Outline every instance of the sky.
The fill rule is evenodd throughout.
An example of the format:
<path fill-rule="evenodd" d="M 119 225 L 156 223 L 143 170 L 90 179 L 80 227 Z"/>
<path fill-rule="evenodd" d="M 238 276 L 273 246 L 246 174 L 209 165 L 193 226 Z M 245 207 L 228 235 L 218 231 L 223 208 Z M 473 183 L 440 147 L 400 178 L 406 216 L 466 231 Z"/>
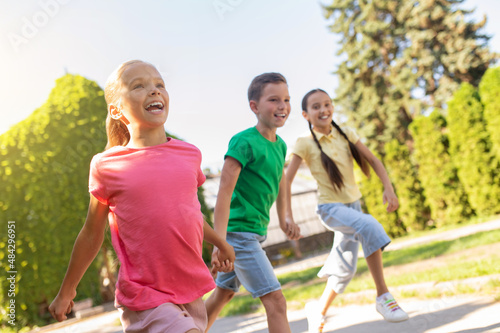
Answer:
<path fill-rule="evenodd" d="M 265 72 L 280 72 L 287 78 L 291 100 L 292 112 L 285 125 L 277 131 L 291 149 L 297 137 L 309 129 L 301 114 L 300 101 L 305 93 L 314 88 L 322 88 L 333 96 L 339 82 L 333 73 L 341 60 L 336 54 L 338 37 L 329 31 L 330 22 L 324 18 L 321 3 L 327 4 L 328 0 L 290 0 L 286 1 L 252 0 L 172 0 L 156 1 L 106 0 L 32 0 L 14 1 L 0 0 L 0 133 L 4 133 L 14 124 L 24 119 L 45 102 L 57 79 L 67 73 L 78 74 L 95 81 L 103 88 L 109 74 L 122 62 L 133 59 L 140 59 L 154 64 L 163 76 L 170 96 L 169 116 L 165 125 L 167 131 L 197 146 L 203 154 L 202 167 L 216 171 L 221 168 L 229 140 L 234 134 L 256 124 L 256 117 L 249 108 L 246 92 L 251 81 L 255 76 Z M 500 52 L 500 22 L 494 19 L 495 14 L 500 13 L 500 0 L 465 0 L 464 9 L 477 8 L 472 18 L 480 20 L 485 13 L 490 15 L 484 32 L 492 36 L 489 44 L 492 51 Z"/>

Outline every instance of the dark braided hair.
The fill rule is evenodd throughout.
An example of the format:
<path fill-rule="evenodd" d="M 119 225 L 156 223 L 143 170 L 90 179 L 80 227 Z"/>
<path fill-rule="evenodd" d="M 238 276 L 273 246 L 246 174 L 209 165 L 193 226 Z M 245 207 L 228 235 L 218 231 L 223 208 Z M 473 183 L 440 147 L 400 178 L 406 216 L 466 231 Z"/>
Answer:
<path fill-rule="evenodd" d="M 343 177 L 335 162 L 323 151 L 321 146 L 313 130 L 311 123 L 309 121 L 309 128 L 313 138 L 321 153 L 321 160 L 322 164 L 325 169 L 334 188 L 335 189 L 340 190 L 344 186 Z M 369 166 L 366 160 L 362 157 L 354 143 L 350 142 L 347 136 L 337 124 L 332 120 L 332 124 L 338 131 L 347 141 L 351 152 L 353 157 L 365 175 L 369 176 Z M 302 100 L 302 110 L 307 113 L 307 102 L 309 97 L 313 94 L 319 92 L 326 93 L 324 94 L 328 95 L 324 90 L 320 89 L 313 89 L 304 96 Z"/>

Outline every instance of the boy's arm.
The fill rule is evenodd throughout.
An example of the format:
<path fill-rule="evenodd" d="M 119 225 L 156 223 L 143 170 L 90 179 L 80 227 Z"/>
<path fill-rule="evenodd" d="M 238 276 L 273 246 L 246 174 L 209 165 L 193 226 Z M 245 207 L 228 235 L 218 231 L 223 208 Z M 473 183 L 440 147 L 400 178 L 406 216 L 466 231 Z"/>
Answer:
<path fill-rule="evenodd" d="M 220 236 L 221 239 L 225 241 L 226 237 L 232 195 L 242 168 L 240 162 L 231 157 L 227 156 L 224 163 L 221 174 L 221 177 L 217 199 L 214 211 L 214 230 L 216 234 Z M 212 266 L 218 268 L 222 265 L 219 260 L 219 248 L 215 244 L 212 255 Z"/>
<path fill-rule="evenodd" d="M 214 213 L 214 230 L 222 239 L 226 239 L 227 228 L 229 217 L 230 207 L 232 195 L 241 171 L 241 164 L 235 159 L 228 156 L 225 160 L 221 174 L 221 178 Z"/>
<path fill-rule="evenodd" d="M 396 210 L 399 206 L 398 198 L 395 193 L 391 182 L 389 178 L 386 170 L 384 166 L 380 160 L 359 140 L 357 141 L 356 147 L 363 157 L 366 159 L 382 182 L 384 187 L 383 200 L 384 205 L 388 202 L 387 211 L 392 212 Z"/>
<path fill-rule="evenodd" d="M 76 295 L 76 290 L 77 286 L 87 269 L 94 259 L 99 251 L 103 242 L 105 229 L 109 207 L 99 202 L 96 198 L 91 195 L 87 217 L 85 223 L 76 239 L 67 271 L 58 294 L 49 307 L 49 311 L 56 320 L 61 321 L 67 319 L 66 314 L 70 313 L 73 305 L 73 299 Z"/>
<path fill-rule="evenodd" d="M 278 215 L 280 227 L 289 239 L 294 240 L 301 238 L 300 232 L 300 228 L 293 220 L 291 205 L 291 184 L 288 184 L 284 169 L 283 174 L 279 185 L 279 189 L 278 196 L 276 202 L 277 213 Z"/>

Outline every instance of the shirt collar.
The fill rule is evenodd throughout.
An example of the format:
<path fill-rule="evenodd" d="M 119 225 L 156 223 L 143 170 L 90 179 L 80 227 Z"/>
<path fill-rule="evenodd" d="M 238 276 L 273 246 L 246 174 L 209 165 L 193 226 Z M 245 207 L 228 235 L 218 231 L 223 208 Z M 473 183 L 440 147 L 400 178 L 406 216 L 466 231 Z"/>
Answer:
<path fill-rule="evenodd" d="M 335 130 L 333 126 L 330 126 L 330 133 L 326 135 L 322 133 L 318 132 L 313 129 L 313 131 L 318 141 L 322 139 L 324 137 L 335 139 L 338 135 L 338 131 Z"/>

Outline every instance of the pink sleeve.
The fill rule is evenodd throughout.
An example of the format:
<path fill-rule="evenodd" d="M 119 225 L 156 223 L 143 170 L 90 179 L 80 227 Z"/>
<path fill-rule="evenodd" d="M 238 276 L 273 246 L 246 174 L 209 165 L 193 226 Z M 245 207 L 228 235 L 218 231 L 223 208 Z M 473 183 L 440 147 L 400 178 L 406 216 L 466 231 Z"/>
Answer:
<path fill-rule="evenodd" d="M 204 183 L 206 179 L 206 177 L 203 173 L 201 169 L 198 170 L 198 175 L 197 179 L 198 183 L 198 187 L 202 186 Z"/>
<path fill-rule="evenodd" d="M 102 181 L 102 177 L 98 170 L 98 166 L 99 154 L 93 157 L 91 163 L 90 167 L 89 180 L 89 192 L 97 199 L 102 203 L 106 205 L 109 205 L 108 199 L 103 182 Z"/>

